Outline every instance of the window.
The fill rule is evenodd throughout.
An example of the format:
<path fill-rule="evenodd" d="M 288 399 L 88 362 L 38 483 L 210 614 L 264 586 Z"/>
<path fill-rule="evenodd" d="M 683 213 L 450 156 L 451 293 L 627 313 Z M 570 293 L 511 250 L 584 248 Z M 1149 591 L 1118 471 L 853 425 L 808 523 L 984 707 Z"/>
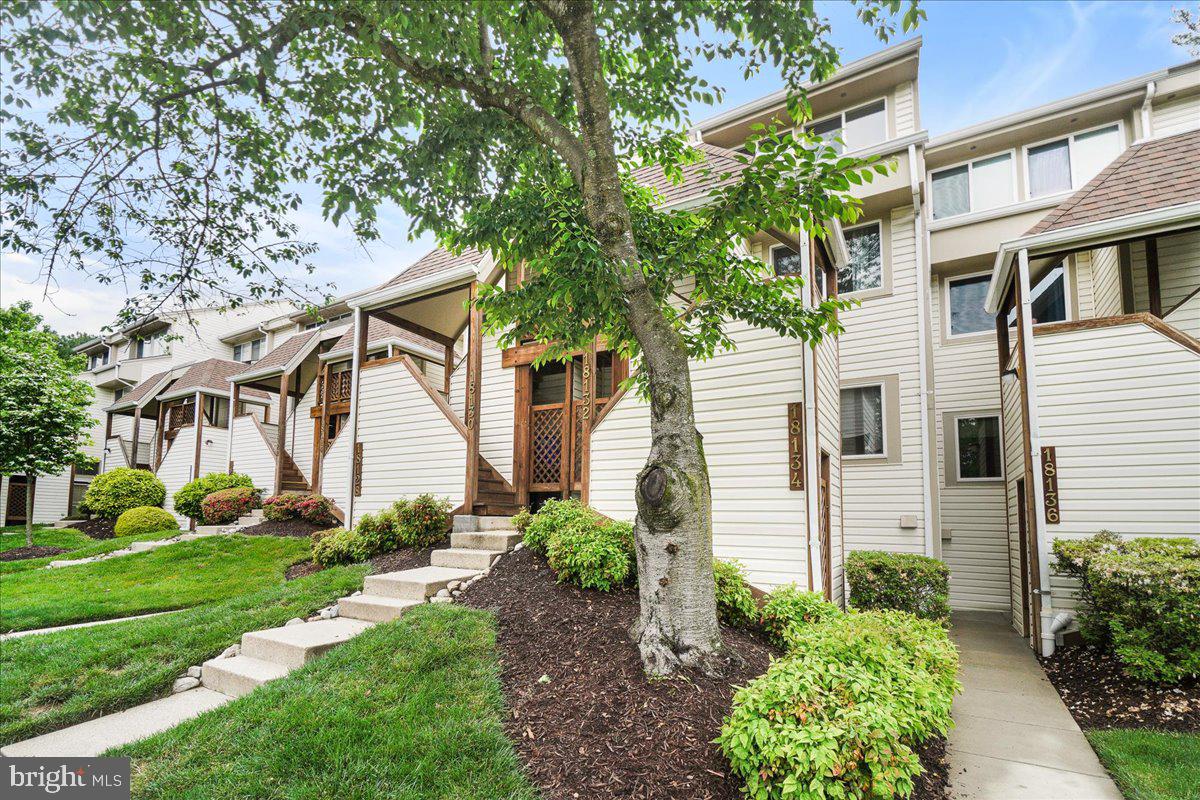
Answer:
<path fill-rule="evenodd" d="M 1065 272 L 1062 262 L 1046 273 L 1031 290 L 1031 312 L 1033 324 L 1064 321 L 1068 319 L 1065 282 Z M 1013 327 L 1016 323 L 1016 308 L 1010 310 L 1007 319 L 1009 326 Z"/>
<path fill-rule="evenodd" d="M 770 248 L 770 261 L 775 275 L 780 276 L 804 275 L 803 256 L 785 245 L 777 245 Z"/>
<path fill-rule="evenodd" d="M 1012 203 L 1016 200 L 1013 167 L 1013 154 L 1008 152 L 931 173 L 933 219 L 941 219 L 971 212 L 983 211 Z"/>
<path fill-rule="evenodd" d="M 221 398 L 207 395 L 203 397 L 203 403 L 205 423 L 218 428 L 227 428 L 229 423 L 228 413 L 229 409 L 229 402 L 227 398 Z"/>
<path fill-rule="evenodd" d="M 984 304 L 990 280 L 990 275 L 985 274 L 952 280 L 948 281 L 949 335 L 956 336 L 982 332 L 994 328 L 994 318 L 985 311 Z"/>
<path fill-rule="evenodd" d="M 130 358 L 145 358 L 165 354 L 165 348 L 162 334 L 155 334 L 142 338 L 138 338 L 131 342 L 130 347 Z"/>
<path fill-rule="evenodd" d="M 1033 198 L 1065 192 L 1082 187 L 1117 157 L 1123 149 L 1120 125 L 1114 124 L 1027 148 L 1026 154 L 1029 177 L 1028 196 Z"/>
<path fill-rule="evenodd" d="M 315 321 L 311 321 L 303 325 L 303 330 L 310 330 L 327 325 L 331 325 L 349 319 L 352 315 L 347 312 L 323 320 Z"/>
<path fill-rule="evenodd" d="M 845 230 L 844 234 L 849 254 L 848 262 L 838 272 L 838 290 L 840 294 L 878 288 L 882 287 L 882 276 L 881 223 L 875 222 Z"/>
<path fill-rule="evenodd" d="M 885 99 L 875 101 L 844 112 L 829 118 L 815 122 L 807 126 L 806 131 L 834 147 L 839 153 L 846 149 L 861 149 L 887 140 L 888 136 Z"/>
<path fill-rule="evenodd" d="M 252 363 L 258 360 L 262 357 L 262 352 L 265 347 L 265 338 L 261 337 L 251 341 L 235 345 L 233 348 L 233 360 L 245 363 Z"/>
<path fill-rule="evenodd" d="M 958 480 L 984 480 L 1002 478 L 1000 424 L 998 416 L 958 417 L 955 422 L 958 459 Z"/>
<path fill-rule="evenodd" d="M 105 348 L 102 352 L 94 353 L 89 356 L 89 370 L 95 370 L 102 366 L 107 365 L 110 357 L 108 348 Z"/>
<path fill-rule="evenodd" d="M 122 399 L 126 392 L 125 388 L 117 388 L 114 392 L 114 402 L 118 401 Z"/>
<path fill-rule="evenodd" d="M 865 386 L 841 389 L 841 400 L 842 454 L 846 456 L 878 456 L 884 454 L 883 411 L 883 392 L 882 385 Z"/>

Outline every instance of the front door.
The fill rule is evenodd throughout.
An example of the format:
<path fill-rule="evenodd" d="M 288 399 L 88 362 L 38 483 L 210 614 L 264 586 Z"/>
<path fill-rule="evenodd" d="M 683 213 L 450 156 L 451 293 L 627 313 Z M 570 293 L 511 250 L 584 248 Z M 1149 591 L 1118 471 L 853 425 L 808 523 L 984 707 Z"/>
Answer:
<path fill-rule="evenodd" d="M 568 497 L 574 486 L 572 443 L 576 432 L 574 393 L 575 363 L 550 362 L 532 370 L 529 415 L 529 444 L 528 463 L 529 489 L 532 502 L 549 496 Z"/>

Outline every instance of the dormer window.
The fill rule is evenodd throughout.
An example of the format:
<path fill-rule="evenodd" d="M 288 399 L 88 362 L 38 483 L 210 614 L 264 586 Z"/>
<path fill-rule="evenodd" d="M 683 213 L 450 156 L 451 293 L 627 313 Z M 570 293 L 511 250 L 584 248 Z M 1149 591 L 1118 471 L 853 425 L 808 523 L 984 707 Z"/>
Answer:
<path fill-rule="evenodd" d="M 265 337 L 259 337 L 259 338 L 246 342 L 234 345 L 233 350 L 233 360 L 244 363 L 253 363 L 261 358 L 265 347 Z"/>

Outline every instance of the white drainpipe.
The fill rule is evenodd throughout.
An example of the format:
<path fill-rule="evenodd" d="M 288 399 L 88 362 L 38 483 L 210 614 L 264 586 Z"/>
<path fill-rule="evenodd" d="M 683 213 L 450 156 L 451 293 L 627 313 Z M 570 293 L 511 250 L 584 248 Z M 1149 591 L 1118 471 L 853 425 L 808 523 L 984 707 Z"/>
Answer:
<path fill-rule="evenodd" d="M 355 307 L 353 311 L 353 326 L 352 377 L 349 416 L 348 422 L 350 439 L 350 450 L 348 460 L 347 504 L 345 526 L 348 529 L 352 527 L 354 514 L 354 477 L 355 445 L 357 441 L 358 402 L 360 375 L 359 375 L 362 356 L 360 344 L 366 337 L 360 335 L 361 327 L 365 322 L 361 307 Z"/>
<path fill-rule="evenodd" d="M 234 423 L 236 415 L 236 411 L 234 399 L 234 382 L 231 378 L 229 382 L 230 386 L 229 395 L 228 434 L 226 466 L 228 472 L 232 472 L 230 466 L 233 461 L 233 453 Z"/>
<path fill-rule="evenodd" d="M 1142 139 L 1147 140 L 1153 138 L 1152 105 L 1152 101 L 1156 94 L 1156 83 L 1153 81 L 1148 81 L 1146 89 L 1145 97 L 1141 107 Z"/>
<path fill-rule="evenodd" d="M 920 418 L 923 527 L 925 556 L 940 557 L 940 537 L 935 537 L 932 498 L 933 486 L 931 461 L 932 455 L 929 443 L 929 403 L 931 398 L 927 373 L 928 354 L 927 349 L 928 324 L 927 313 L 927 293 L 930 277 L 927 263 L 925 242 L 926 232 L 924 223 L 916 156 L 916 146 L 909 144 L 908 151 L 910 174 L 910 182 L 914 211 L 914 239 L 918 278 L 916 284 L 918 311 L 918 364 L 920 403 Z"/>
<path fill-rule="evenodd" d="M 805 475 L 806 533 L 809 557 L 812 569 L 808 570 L 808 587 L 810 591 L 822 591 L 824 568 L 821 555 L 820 540 L 819 482 L 820 456 L 817 445 L 816 384 L 816 349 L 803 342 L 802 347 L 807 349 L 810 360 L 802 360 L 805 422 Z M 805 307 L 812 307 L 815 288 L 815 263 L 809 238 L 806 234 L 802 241 L 803 255 L 802 263 L 807 264 L 806 273 L 808 280 L 801 290 Z M 817 575 L 823 576 L 819 583 Z"/>

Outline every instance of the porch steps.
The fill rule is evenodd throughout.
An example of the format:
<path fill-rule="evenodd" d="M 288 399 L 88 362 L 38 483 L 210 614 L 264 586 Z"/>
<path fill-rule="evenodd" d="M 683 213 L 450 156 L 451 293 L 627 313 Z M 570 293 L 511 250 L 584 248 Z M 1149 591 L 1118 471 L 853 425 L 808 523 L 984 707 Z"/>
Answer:
<path fill-rule="evenodd" d="M 519 508 L 516 503 L 516 491 L 486 459 L 480 456 L 477 465 L 477 493 L 472 510 L 475 515 L 498 516 L 509 516 L 517 512 Z"/>
<path fill-rule="evenodd" d="M 509 550 L 521 540 L 522 536 L 519 532 L 510 530 L 500 530 L 496 531 L 462 532 L 451 532 L 451 547 L 455 549 L 476 549 L 501 552 Z"/>
<path fill-rule="evenodd" d="M 471 548 L 454 547 L 434 551 L 431 555 L 431 565 L 441 567 L 449 567 L 482 571 L 490 568 L 496 557 L 502 555 L 503 551 L 497 551 Z"/>

